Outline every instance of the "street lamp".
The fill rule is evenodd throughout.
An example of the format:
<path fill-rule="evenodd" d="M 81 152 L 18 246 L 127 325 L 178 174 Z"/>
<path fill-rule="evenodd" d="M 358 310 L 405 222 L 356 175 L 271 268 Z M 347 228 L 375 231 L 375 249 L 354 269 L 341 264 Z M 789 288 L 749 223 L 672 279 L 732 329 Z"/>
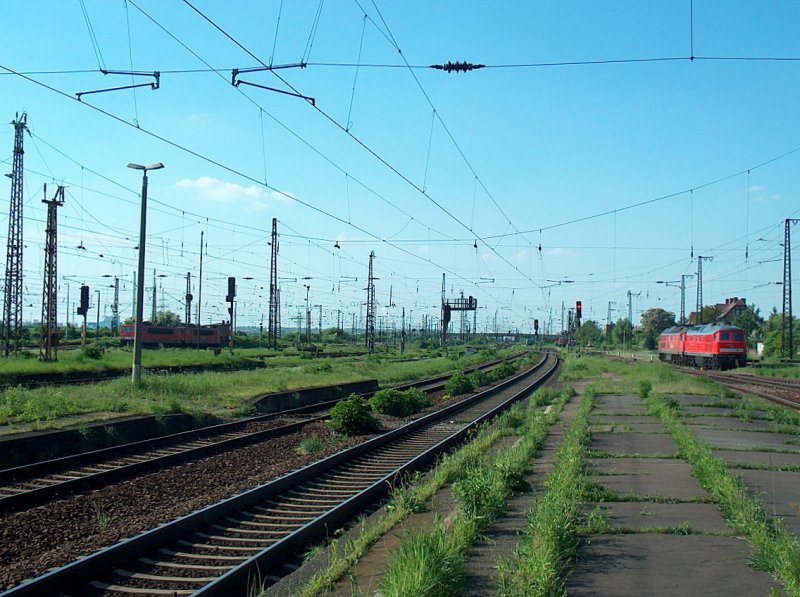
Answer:
<path fill-rule="evenodd" d="M 140 229 L 139 240 L 136 303 L 133 364 L 132 369 L 132 382 L 138 385 L 141 381 L 142 335 L 142 327 L 144 292 L 146 221 L 147 193 L 147 171 L 160 169 L 165 166 L 160 162 L 145 166 L 132 163 L 127 164 L 129 168 L 142 171 L 142 183 Z"/>
<path fill-rule="evenodd" d="M 681 292 L 681 307 L 679 324 L 683 325 L 686 321 L 685 314 L 685 299 L 686 279 L 694 276 L 694 274 L 681 274 L 681 281 L 669 281 L 657 280 L 656 283 L 679 288 Z"/>

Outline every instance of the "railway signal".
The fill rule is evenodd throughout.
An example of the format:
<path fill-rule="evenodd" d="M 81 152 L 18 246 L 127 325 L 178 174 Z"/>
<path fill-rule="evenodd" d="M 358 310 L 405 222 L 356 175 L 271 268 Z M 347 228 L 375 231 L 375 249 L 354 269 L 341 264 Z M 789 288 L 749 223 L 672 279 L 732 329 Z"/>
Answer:
<path fill-rule="evenodd" d="M 83 321 L 81 335 L 81 345 L 85 345 L 86 341 L 86 324 L 89 305 L 89 298 L 90 288 L 86 285 L 82 285 L 80 289 L 80 301 L 77 310 L 77 314 L 83 316 Z"/>
<path fill-rule="evenodd" d="M 234 302 L 236 294 L 236 277 L 228 277 L 228 292 L 225 301 L 230 303 L 228 310 L 230 317 L 231 333 L 229 337 L 229 351 L 232 356 L 233 352 L 233 337 L 235 328 L 234 325 Z"/>

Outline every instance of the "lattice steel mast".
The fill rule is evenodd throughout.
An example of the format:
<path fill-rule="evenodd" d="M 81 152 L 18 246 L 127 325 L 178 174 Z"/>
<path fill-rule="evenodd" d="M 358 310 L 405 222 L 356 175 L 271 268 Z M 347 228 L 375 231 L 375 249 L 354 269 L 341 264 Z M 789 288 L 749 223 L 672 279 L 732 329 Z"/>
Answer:
<path fill-rule="evenodd" d="M 21 117 L 18 113 L 13 123 L 15 130 L 15 138 L 13 154 L 12 182 L 9 215 L 9 228 L 7 246 L 7 257 L 5 279 L 4 314 L 4 350 L 6 357 L 12 352 L 17 352 L 20 347 L 22 327 L 23 283 L 23 269 L 22 265 L 23 245 L 22 225 L 23 219 L 23 134 L 27 127 L 27 115 L 23 112 Z"/>
<path fill-rule="evenodd" d="M 374 313 L 375 305 L 375 290 L 373 272 L 373 267 L 374 251 L 371 251 L 369 258 L 368 283 L 367 290 L 365 341 L 367 350 L 370 354 L 374 352 L 375 344 L 375 317 Z"/>
<path fill-rule="evenodd" d="M 47 205 L 47 216 L 44 271 L 40 348 L 40 359 L 46 361 L 57 360 L 58 335 L 57 308 L 57 208 L 64 204 L 64 186 L 58 186 L 53 200 L 47 200 L 46 184 L 44 190 L 45 197 L 42 202 Z"/>
<path fill-rule="evenodd" d="M 697 293 L 696 316 L 696 322 L 694 323 L 700 324 L 704 323 L 702 318 L 703 298 L 703 289 L 702 266 L 703 260 L 713 260 L 713 257 L 707 256 L 698 256 L 697 277 Z"/>
<path fill-rule="evenodd" d="M 783 308 L 781 326 L 781 356 L 785 358 L 794 358 L 794 353 L 792 303 L 791 257 L 791 248 L 790 225 L 795 223 L 800 222 L 800 219 L 785 219 L 784 257 L 783 298 Z"/>
<path fill-rule="evenodd" d="M 273 348 L 277 348 L 277 342 L 280 335 L 280 305 L 278 283 L 278 262 L 279 244 L 277 230 L 277 219 L 273 217 L 272 222 L 271 249 L 270 276 L 270 286 L 268 322 L 268 347 Z"/>

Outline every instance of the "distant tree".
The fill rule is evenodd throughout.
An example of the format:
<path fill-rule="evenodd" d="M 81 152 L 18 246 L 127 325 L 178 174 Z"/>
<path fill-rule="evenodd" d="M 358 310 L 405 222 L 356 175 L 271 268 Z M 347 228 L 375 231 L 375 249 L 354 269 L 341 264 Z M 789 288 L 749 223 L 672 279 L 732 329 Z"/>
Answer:
<path fill-rule="evenodd" d="M 707 305 L 702 308 L 701 313 L 701 319 L 695 323 L 700 323 L 701 320 L 703 324 L 712 323 L 716 320 L 719 314 L 715 306 L 711 305 Z"/>
<path fill-rule="evenodd" d="M 179 315 L 171 311 L 158 311 L 156 314 L 155 320 L 152 322 L 158 325 L 171 326 L 180 325 L 181 320 Z"/>
<path fill-rule="evenodd" d="M 586 346 L 589 344 L 596 346 L 602 342 L 603 338 L 603 333 L 599 326 L 593 321 L 587 319 L 580 327 L 577 333 L 577 338 L 579 345 Z"/>
<path fill-rule="evenodd" d="M 748 336 L 753 336 L 763 325 L 765 321 L 760 315 L 760 310 L 755 305 L 751 305 L 733 319 L 733 324 L 745 330 Z"/>
<path fill-rule="evenodd" d="M 641 329 L 643 336 L 646 349 L 653 349 L 657 344 L 656 340 L 661 333 L 666 329 L 675 325 L 675 314 L 660 308 L 652 308 L 645 311 L 641 317 Z"/>
<path fill-rule="evenodd" d="M 616 344 L 623 345 L 626 343 L 630 343 L 632 338 L 633 327 L 630 321 L 626 318 L 621 318 L 615 323 L 613 329 L 613 335 Z"/>

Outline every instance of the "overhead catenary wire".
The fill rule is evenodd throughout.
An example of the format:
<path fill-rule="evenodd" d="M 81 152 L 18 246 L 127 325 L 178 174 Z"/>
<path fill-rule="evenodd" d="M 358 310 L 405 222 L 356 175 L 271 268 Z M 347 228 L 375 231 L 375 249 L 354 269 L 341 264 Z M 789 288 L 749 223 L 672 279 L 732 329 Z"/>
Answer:
<path fill-rule="evenodd" d="M 328 121 L 347 135 L 366 151 L 375 158 L 392 172 L 418 192 L 455 222 L 467 230 L 470 228 L 448 209 L 392 164 L 330 115 L 319 107 L 316 102 L 308 101 L 309 105 Z M 263 61 L 219 25 L 201 11 L 188 0 L 182 0 L 183 2 L 233 43 L 266 68 L 270 68 Z M 539 283 L 529 277 L 489 244 L 485 243 L 501 260 L 532 283 L 538 285 Z M 268 71 L 301 98 L 303 94 L 286 80 L 280 73 L 273 69 Z M 481 242 L 486 242 L 479 236 Z"/>
<path fill-rule="evenodd" d="M 66 92 L 26 75 L 16 73 L 22 78 L 32 83 L 87 107 L 120 123 L 135 129 L 178 150 L 186 153 L 244 179 L 263 186 L 287 199 L 298 203 L 322 215 L 349 226 L 381 243 L 386 244 L 417 259 L 422 259 L 420 256 L 376 234 L 357 224 L 349 222 L 334 214 L 296 196 L 270 185 L 266 185 L 261 181 L 230 166 L 150 130 L 135 123 L 130 122 L 119 116 L 97 106 L 85 102 L 81 102 Z M 432 263 L 447 273 L 465 282 L 472 283 L 452 269 L 434 262 L 428 258 L 423 260 Z M 0 64 L 0 69 L 17 73 L 12 68 Z M 489 294 L 484 288 L 483 292 Z"/>

